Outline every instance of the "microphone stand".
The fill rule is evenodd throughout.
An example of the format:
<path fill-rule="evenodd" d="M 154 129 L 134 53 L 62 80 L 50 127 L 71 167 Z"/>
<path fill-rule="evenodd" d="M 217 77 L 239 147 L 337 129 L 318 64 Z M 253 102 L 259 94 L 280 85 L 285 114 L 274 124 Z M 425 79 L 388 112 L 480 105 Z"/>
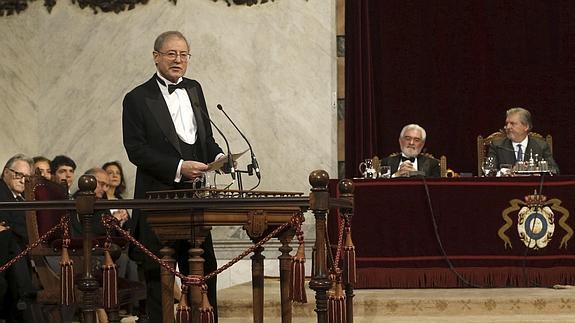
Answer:
<path fill-rule="evenodd" d="M 248 176 L 253 176 L 255 171 L 258 181 L 256 185 L 250 189 L 250 191 L 256 188 L 260 184 L 261 180 L 261 175 L 257 160 L 251 145 L 247 138 L 237 126 L 233 120 L 229 116 L 223 108 L 221 104 L 217 104 L 217 108 L 221 111 L 232 124 L 246 142 L 250 151 L 251 157 L 251 163 L 247 165 L 247 170 L 235 169 L 238 186 L 238 190 L 243 192 L 243 185 L 242 178 L 241 174 L 248 174 Z"/>

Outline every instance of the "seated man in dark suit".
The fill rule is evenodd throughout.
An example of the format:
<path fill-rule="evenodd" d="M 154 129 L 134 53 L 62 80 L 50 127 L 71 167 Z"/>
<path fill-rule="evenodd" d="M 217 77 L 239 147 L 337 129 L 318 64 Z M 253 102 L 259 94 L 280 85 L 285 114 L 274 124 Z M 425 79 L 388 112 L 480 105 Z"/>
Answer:
<path fill-rule="evenodd" d="M 527 161 L 531 158 L 536 158 L 547 161 L 549 170 L 555 174 L 559 174 L 559 168 L 554 160 L 549 146 L 546 141 L 537 138 L 529 134 L 532 128 L 531 114 L 528 110 L 519 107 L 506 110 L 505 132 L 508 137 L 498 140 L 494 140 L 490 145 L 487 156 L 494 158 L 497 169 L 500 169 L 502 164 L 514 165 L 519 161 Z"/>
<path fill-rule="evenodd" d="M 112 210 L 97 210 L 92 217 L 92 234 L 96 236 L 103 236 L 107 233 L 101 220 L 104 214 L 111 214 L 122 224 L 128 220 L 129 214 L 127 210 L 123 209 L 116 209 Z M 95 196 L 97 199 L 101 199 L 105 198 L 105 193 L 109 185 L 109 177 L 106 171 L 99 167 L 95 167 L 86 171 L 83 175 L 92 175 L 96 180 L 96 187 L 94 191 Z M 71 218 L 71 228 L 70 228 L 72 236 L 77 237 L 82 237 L 82 226 L 77 214 Z M 78 191 L 72 197 L 77 198 Z"/>
<path fill-rule="evenodd" d="M 5 319 L 9 322 L 31 322 L 33 321 L 28 312 L 23 312 L 18 309 L 23 308 L 24 302 L 32 302 L 36 294 L 36 289 L 32 282 L 31 268 L 27 258 L 23 258 L 7 269 L 5 276 L 8 290 L 3 300 L 0 301 L 4 303 L 0 317 Z M 17 154 L 8 160 L 3 169 L 2 174 L 2 180 L 0 180 L 0 201 L 5 202 L 16 202 L 24 200 L 23 194 L 25 189 L 25 179 L 31 174 L 33 165 L 32 159 L 22 154 Z M 28 243 L 28 238 L 26 224 L 25 212 L 21 210 L 2 210 L 0 213 L 0 223 L 4 223 L 9 227 L 9 231 L 3 232 L 1 240 L 6 242 L 2 244 L 4 254 L 0 258 L 12 258 L 19 254 L 25 248 Z"/>
<path fill-rule="evenodd" d="M 392 154 L 388 157 L 383 159 L 381 164 L 390 166 L 392 177 L 407 177 L 417 171 L 421 172 L 427 177 L 440 177 L 440 166 L 438 160 L 420 153 L 425 144 L 426 136 L 426 131 L 420 126 L 416 124 L 410 124 L 403 127 L 400 133 L 399 141 L 401 153 Z"/>
<path fill-rule="evenodd" d="M 73 184 L 75 176 L 76 164 L 70 157 L 63 155 L 58 155 L 52 160 L 50 164 L 52 182 L 53 181 L 60 184 L 64 181 L 66 181 L 68 188 L 68 193 L 71 194 L 70 189 Z"/>

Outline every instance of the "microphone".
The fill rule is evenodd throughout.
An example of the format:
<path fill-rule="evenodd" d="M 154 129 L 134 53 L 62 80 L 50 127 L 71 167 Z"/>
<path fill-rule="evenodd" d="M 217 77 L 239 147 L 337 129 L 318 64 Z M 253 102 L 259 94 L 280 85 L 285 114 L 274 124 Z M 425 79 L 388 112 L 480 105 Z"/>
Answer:
<path fill-rule="evenodd" d="M 207 118 L 214 127 L 222 137 L 224 139 L 227 149 L 227 154 L 229 169 L 232 179 L 234 180 L 236 179 L 235 168 L 234 168 L 232 155 L 230 149 L 229 143 L 226 137 L 223 133 L 215 124 L 207 114 L 207 113 L 203 111 L 201 107 L 199 109 L 205 118 Z"/>
<path fill-rule="evenodd" d="M 261 176 L 259 166 L 257 160 L 250 143 L 249 141 L 246 137 L 240 130 L 234 122 L 228 115 L 223 108 L 221 104 L 217 104 L 217 108 L 221 111 L 232 124 L 246 142 L 248 145 L 250 152 L 251 156 L 251 160 L 252 166 L 258 179 L 261 179 Z"/>

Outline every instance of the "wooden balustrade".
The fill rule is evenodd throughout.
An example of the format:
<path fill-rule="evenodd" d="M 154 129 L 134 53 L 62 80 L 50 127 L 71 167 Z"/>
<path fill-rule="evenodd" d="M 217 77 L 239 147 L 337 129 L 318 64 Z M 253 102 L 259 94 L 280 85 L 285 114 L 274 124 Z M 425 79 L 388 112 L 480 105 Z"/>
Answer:
<path fill-rule="evenodd" d="M 96 210 L 117 209 L 142 209 L 148 214 L 148 221 L 161 240 L 166 241 L 177 239 L 191 239 L 190 232 L 195 231 L 194 238 L 199 242 L 212 225 L 243 225 L 252 239 L 256 241 L 273 228 L 289 221 L 294 214 L 299 212 L 312 211 L 315 218 L 315 256 L 310 287 L 315 291 L 317 322 L 327 322 L 327 309 L 328 291 L 332 285 L 328 276 L 325 232 L 327 211 L 331 208 L 344 208 L 348 213 L 353 207 L 353 189 L 349 181 L 339 185 L 343 198 L 329 198 L 327 187 L 330 176 L 324 171 L 318 170 L 310 173 L 309 180 L 312 187 L 309 196 L 283 192 L 245 192 L 227 193 L 229 197 L 206 194 L 189 198 L 181 198 L 193 196 L 189 192 L 175 191 L 169 193 L 153 192 L 155 198 L 126 200 L 96 200 L 93 191 L 96 184 L 89 175 L 82 176 L 79 181 L 80 192 L 76 200 L 21 202 L 0 202 L 0 209 L 13 210 L 74 210 L 79 214 L 84 230 L 84 262 L 82 278 L 77 287 L 84 294 L 79 303 L 84 322 L 95 322 L 95 293 L 98 287 L 90 269 L 91 234 L 92 216 Z M 280 267 L 282 322 L 291 322 L 291 301 L 287 300 L 289 293 L 289 271 L 291 259 L 289 241 L 293 238 L 294 230 L 288 230 L 281 233 L 278 238 L 281 242 L 279 261 Z M 254 322 L 263 322 L 263 259 L 261 249 L 257 249 L 252 257 L 254 300 Z M 190 264 L 192 273 L 201 273 L 201 262 L 196 261 L 202 250 L 189 250 L 192 257 Z M 353 319 L 353 286 L 346 286 L 348 322 Z M 166 280 L 164 286 L 173 286 L 173 276 L 164 272 L 161 280 Z M 170 250 L 163 250 L 162 255 L 169 264 L 173 262 Z M 165 305 L 173 308 L 173 294 L 168 291 L 164 295 L 169 299 Z M 198 300 L 193 296 L 191 304 L 198 305 Z M 166 317 L 165 321 L 174 322 L 171 318 Z"/>

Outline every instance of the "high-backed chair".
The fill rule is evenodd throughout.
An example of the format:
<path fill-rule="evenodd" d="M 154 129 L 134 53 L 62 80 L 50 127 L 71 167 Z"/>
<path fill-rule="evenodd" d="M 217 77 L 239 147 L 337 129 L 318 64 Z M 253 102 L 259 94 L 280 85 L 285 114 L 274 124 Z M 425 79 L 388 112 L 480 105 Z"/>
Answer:
<path fill-rule="evenodd" d="M 500 130 L 495 132 L 484 138 L 483 136 L 479 135 L 477 138 L 477 173 L 479 177 L 482 173 L 482 166 L 486 157 L 490 145 L 492 141 L 499 139 L 505 138 L 506 134 L 504 131 Z M 549 146 L 552 154 L 553 151 L 552 136 L 549 134 L 544 137 L 540 134 L 535 132 L 530 132 L 529 135 L 530 136 L 541 139 L 546 141 Z"/>
<path fill-rule="evenodd" d="M 37 297 L 37 302 L 43 307 L 43 311 L 47 315 L 46 322 L 62 322 L 62 317 L 60 311 L 60 271 L 51 267 L 47 257 L 59 257 L 61 253 L 61 231 L 57 231 L 56 235 L 40 244 L 37 248 L 32 249 L 29 255 L 35 265 L 35 270 L 42 288 Z M 65 214 L 66 210 L 39 210 L 37 211 L 26 211 L 27 231 L 30 245 L 60 222 L 61 217 Z M 67 198 L 67 190 L 58 184 L 46 180 L 40 176 L 32 176 L 26 183 L 25 197 L 27 201 L 44 200 L 62 200 Z M 145 286 L 138 282 L 133 282 L 118 278 L 118 300 L 120 305 L 128 305 L 146 298 Z M 78 277 L 82 272 L 82 238 L 73 238 L 68 251 L 74 262 L 74 271 Z M 95 237 L 93 244 L 97 254 L 103 252 L 100 247 L 105 237 Z M 76 287 L 76 300 L 81 300 L 79 293 Z M 101 276 L 95 273 L 95 277 Z M 99 291 L 97 295 L 102 295 Z"/>
<path fill-rule="evenodd" d="M 442 155 L 439 160 L 440 164 L 440 176 L 443 177 L 447 177 L 448 170 L 447 167 L 447 159 L 445 155 Z"/>

